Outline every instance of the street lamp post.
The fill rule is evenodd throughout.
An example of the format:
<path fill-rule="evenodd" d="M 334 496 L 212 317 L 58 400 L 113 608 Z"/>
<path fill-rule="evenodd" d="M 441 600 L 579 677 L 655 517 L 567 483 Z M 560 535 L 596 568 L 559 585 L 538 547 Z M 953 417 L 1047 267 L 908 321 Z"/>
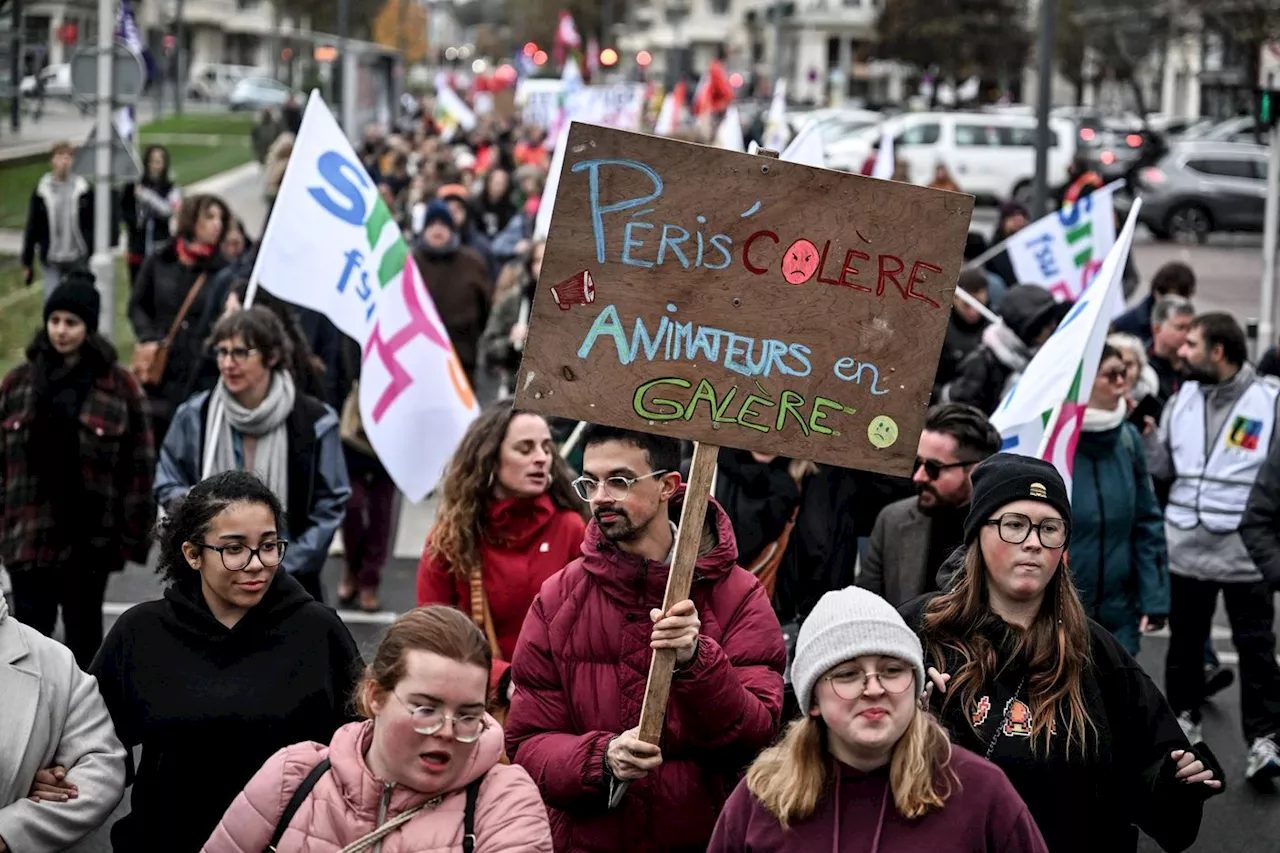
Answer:
<path fill-rule="evenodd" d="M 1037 125 L 1033 209 L 1034 219 L 1043 216 L 1048 212 L 1048 154 L 1051 142 L 1049 122 L 1052 94 L 1053 58 L 1057 9 L 1057 0 L 1040 0 L 1040 31 L 1038 65 Z"/>

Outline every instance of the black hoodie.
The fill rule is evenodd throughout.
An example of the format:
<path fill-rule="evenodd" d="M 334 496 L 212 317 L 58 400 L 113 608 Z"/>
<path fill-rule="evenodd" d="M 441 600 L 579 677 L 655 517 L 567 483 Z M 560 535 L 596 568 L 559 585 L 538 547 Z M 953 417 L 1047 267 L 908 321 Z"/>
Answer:
<path fill-rule="evenodd" d="M 989 611 L 969 632 L 984 634 L 998 651 L 999 673 L 979 691 L 977 708 L 963 708 L 957 698 L 945 704 L 935 689 L 931 706 L 956 743 L 991 760 L 1002 769 L 1026 803 L 1052 853 L 1135 853 L 1139 827 L 1167 851 L 1181 851 L 1193 844 L 1199 831 L 1203 801 L 1219 791 L 1177 781 L 1171 751 L 1190 749 L 1221 779 L 1221 765 L 1204 744 L 1190 747 L 1166 699 L 1137 663 L 1103 627 L 1089 619 L 1090 655 L 1082 676 L 1083 700 L 1096 731 L 1089 754 L 1066 749 L 1065 726 L 1060 717 L 1047 755 L 1033 752 L 1022 721 L 1027 695 L 1025 662 L 1015 656 L 1012 629 Z M 940 592 L 919 597 L 898 608 L 906 621 L 919 633 L 928 658 L 929 646 L 923 627 L 924 608 Z M 960 569 L 965 549 L 957 549 L 938 573 L 939 590 L 947 591 Z M 926 660 L 926 664 L 954 674 L 960 663 L 954 652 L 949 661 Z"/>
<path fill-rule="evenodd" d="M 142 746 L 141 763 L 133 775 L 132 812 L 113 827 L 112 840 L 115 851 L 162 851 L 190 853 L 200 850 L 233 800 L 268 758 L 283 746 L 309 740 L 327 744 L 336 728 L 350 720 L 352 691 L 363 665 L 356 643 L 335 612 L 315 601 L 286 573 L 279 570 L 262 601 L 229 630 L 214 618 L 195 584 L 168 587 L 163 599 L 140 604 L 123 614 L 110 630 L 91 668 L 125 747 Z"/>

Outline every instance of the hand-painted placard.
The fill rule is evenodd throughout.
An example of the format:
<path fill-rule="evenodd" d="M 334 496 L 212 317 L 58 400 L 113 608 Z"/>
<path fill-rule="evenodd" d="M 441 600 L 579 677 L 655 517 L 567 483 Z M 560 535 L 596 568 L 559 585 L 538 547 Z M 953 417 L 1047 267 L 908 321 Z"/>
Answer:
<path fill-rule="evenodd" d="M 969 196 L 851 175 L 576 122 L 571 129 L 517 388 L 517 406 L 532 411 L 884 473 L 907 474 L 914 459 L 973 209 Z"/>

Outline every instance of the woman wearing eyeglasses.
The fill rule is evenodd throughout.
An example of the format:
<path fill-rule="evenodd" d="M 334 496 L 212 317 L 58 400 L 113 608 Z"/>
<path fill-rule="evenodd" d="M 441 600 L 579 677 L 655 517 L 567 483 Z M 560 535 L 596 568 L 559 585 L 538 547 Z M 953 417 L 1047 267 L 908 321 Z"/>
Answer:
<path fill-rule="evenodd" d="M 291 542 L 283 566 L 317 601 L 324 601 L 319 577 L 333 536 L 341 523 L 350 491 L 336 413 L 324 403 L 297 390 L 291 343 L 279 319 L 267 309 L 255 307 L 223 317 L 215 326 L 210 341 L 220 376 L 214 390 L 197 394 L 179 407 L 161 449 L 154 491 L 160 504 L 167 507 L 203 478 L 225 470 L 255 471 L 281 500 L 285 511 L 285 534 Z"/>
<path fill-rule="evenodd" d="M 112 827 L 115 851 L 198 851 L 234 798 L 268 758 L 284 746 L 306 740 L 325 742 L 349 719 L 349 700 L 363 665 L 354 640 L 334 612 L 315 602 L 282 567 L 292 546 L 283 536 L 285 513 L 277 496 L 252 473 L 229 471 L 205 479 L 172 506 L 160 529 L 159 571 L 167 585 L 162 599 L 133 606 L 112 626 L 91 668 L 125 749 L 141 746 L 141 759 L 132 778 L 131 812 Z"/>
<path fill-rule="evenodd" d="M 441 490 L 441 502 L 418 569 L 417 605 L 443 604 L 460 608 L 486 633 L 494 661 L 510 662 L 526 614 L 544 581 L 579 555 L 585 531 L 585 503 L 574 494 L 570 470 L 558 455 L 546 420 L 540 415 L 516 411 L 509 401 L 492 404 L 468 429 L 447 468 Z M 508 667 L 501 662 L 495 668 L 495 690 Z"/>
<path fill-rule="evenodd" d="M 535 784 L 523 767 L 500 764 L 503 731 L 485 711 L 491 658 L 486 637 L 467 617 L 451 607 L 430 606 L 405 613 L 389 628 L 355 693 L 355 704 L 364 721 L 344 725 L 325 743 L 295 743 L 271 756 L 232 804 L 204 847 L 205 853 L 259 853 L 265 849 L 289 853 L 379 849 L 388 853 L 453 853 L 551 853 L 552 843 L 547 814 Z"/>
<path fill-rule="evenodd" d="M 1204 801 L 1222 789 L 1222 773 L 1205 745 L 1190 746 L 1164 696 L 1137 663 L 1107 631 L 1087 617 L 1073 584 L 1064 552 L 1073 533 L 1071 507 L 1064 482 L 1053 466 L 1037 459 L 998 453 L 974 469 L 972 507 L 965 525 L 965 550 L 957 552 L 958 572 L 939 593 L 905 605 L 904 614 L 921 634 L 933 689 L 932 705 L 955 742 L 999 765 L 1026 802 L 1051 851 L 1069 853 L 1083 850 L 1134 853 L 1139 827 L 1168 851 L 1181 851 L 1195 842 Z"/>
<path fill-rule="evenodd" d="M 808 853 L 812 851 L 899 853 L 938 850 L 990 853 L 1048 853 L 1026 805 L 1000 770 L 963 748 L 953 747 L 943 729 L 918 702 L 926 681 L 920 641 L 890 604 L 868 590 L 852 587 L 824 594 L 800 629 L 791 675 L 804 715 L 789 726 L 781 742 L 760 754 L 721 812 L 707 853 Z"/>
<path fill-rule="evenodd" d="M 1137 429 L 1128 420 L 1129 372 L 1119 350 L 1106 344 L 1084 416 L 1074 462 L 1072 494 L 1073 526 L 1069 552 L 1074 582 L 1088 616 L 1106 628 L 1132 656 L 1138 654 L 1141 633 L 1162 628 L 1168 616 L 1170 591 L 1163 514 L 1158 504 Z"/>

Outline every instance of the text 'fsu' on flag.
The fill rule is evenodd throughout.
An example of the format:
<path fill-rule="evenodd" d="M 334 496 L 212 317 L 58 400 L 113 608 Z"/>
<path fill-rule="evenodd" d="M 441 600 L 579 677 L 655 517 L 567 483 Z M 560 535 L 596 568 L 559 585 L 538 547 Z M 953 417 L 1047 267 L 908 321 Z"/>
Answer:
<path fill-rule="evenodd" d="M 318 92 L 312 93 L 262 242 L 252 277 L 282 299 L 319 311 L 362 346 L 359 406 L 365 433 L 387 472 L 410 500 L 419 501 L 435 487 L 450 457 L 478 409 L 471 387 L 397 223 Z"/>

